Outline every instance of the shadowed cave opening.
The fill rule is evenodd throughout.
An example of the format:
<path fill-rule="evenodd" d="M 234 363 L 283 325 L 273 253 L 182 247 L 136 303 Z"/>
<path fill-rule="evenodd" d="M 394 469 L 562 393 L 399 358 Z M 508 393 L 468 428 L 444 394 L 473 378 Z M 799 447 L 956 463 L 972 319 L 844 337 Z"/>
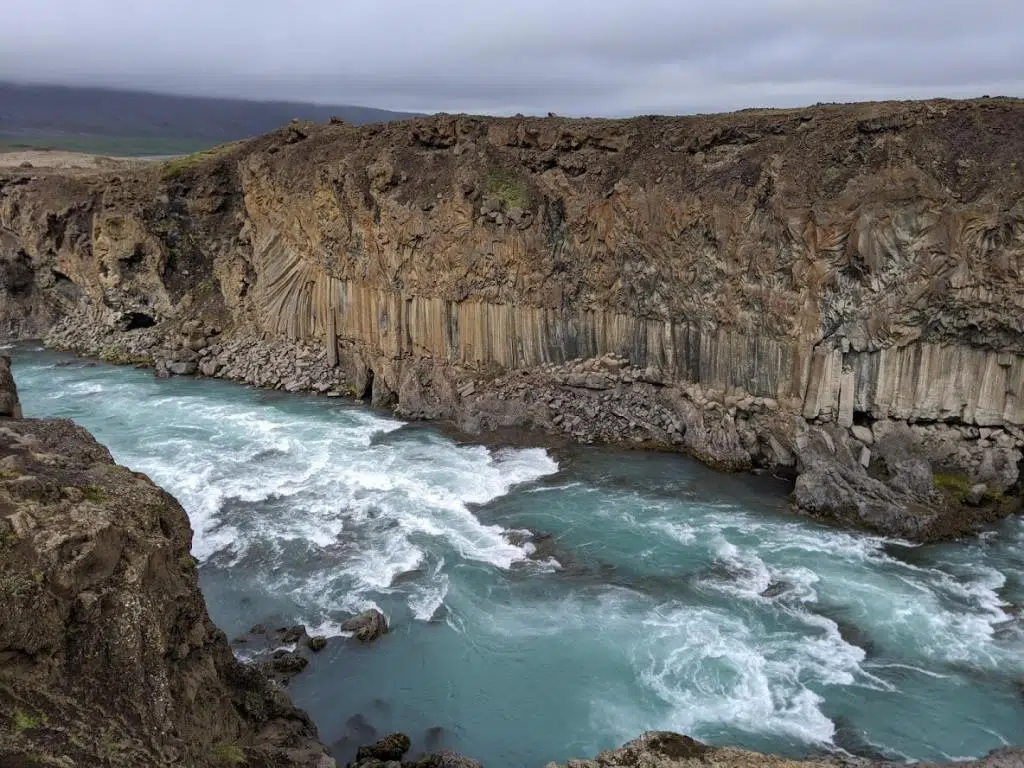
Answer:
<path fill-rule="evenodd" d="M 124 330 L 128 331 L 149 328 L 156 325 L 156 321 L 151 315 L 140 312 L 130 312 L 125 314 L 123 320 L 124 326 Z"/>
<path fill-rule="evenodd" d="M 366 368 L 365 384 L 362 388 L 362 391 L 357 392 L 356 396 L 361 399 L 364 399 L 372 397 L 373 387 L 375 375 L 372 368 Z"/>

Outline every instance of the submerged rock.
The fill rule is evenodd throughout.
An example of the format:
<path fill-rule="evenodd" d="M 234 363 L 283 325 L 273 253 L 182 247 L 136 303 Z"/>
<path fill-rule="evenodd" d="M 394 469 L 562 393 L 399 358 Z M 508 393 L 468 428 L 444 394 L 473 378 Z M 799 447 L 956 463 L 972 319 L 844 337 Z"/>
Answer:
<path fill-rule="evenodd" d="M 373 642 L 388 631 L 388 623 L 386 617 L 379 611 L 375 609 L 370 609 L 347 620 L 340 626 L 343 631 L 352 632 L 354 637 L 364 644 Z"/>

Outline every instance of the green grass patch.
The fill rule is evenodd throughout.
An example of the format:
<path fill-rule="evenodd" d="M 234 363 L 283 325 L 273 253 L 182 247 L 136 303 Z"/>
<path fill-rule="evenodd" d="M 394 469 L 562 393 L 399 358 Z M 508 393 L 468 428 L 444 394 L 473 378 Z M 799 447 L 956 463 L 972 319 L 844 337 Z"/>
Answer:
<path fill-rule="evenodd" d="M 199 562 L 197 558 L 190 554 L 184 554 L 179 557 L 178 561 L 180 566 L 183 568 L 191 570 L 197 567 Z"/>
<path fill-rule="evenodd" d="M 220 742 L 213 746 L 213 756 L 219 765 L 228 766 L 243 766 L 248 764 L 244 751 L 242 748 L 235 744 Z"/>
<path fill-rule="evenodd" d="M 19 709 L 15 709 L 11 716 L 11 723 L 14 730 L 19 734 L 46 724 L 47 720 L 46 715 L 34 715 L 23 710 Z"/>
<path fill-rule="evenodd" d="M 934 488 L 957 502 L 962 503 L 972 487 L 971 481 L 966 476 L 938 473 L 933 476 Z"/>
<path fill-rule="evenodd" d="M 57 150 L 115 157 L 156 157 L 191 153 L 210 148 L 211 144 L 208 140 L 150 137 L 123 137 L 72 135 L 16 136 L 0 136 L 0 151 L 37 150 Z"/>
<path fill-rule="evenodd" d="M 105 490 L 95 485 L 81 486 L 79 489 L 82 493 L 85 500 L 95 503 L 102 503 L 108 500 L 109 496 Z"/>
<path fill-rule="evenodd" d="M 485 189 L 488 197 L 500 199 L 504 210 L 518 208 L 525 211 L 530 207 L 531 201 L 529 186 L 516 173 L 509 169 L 501 168 L 491 168 L 487 173 L 485 180 Z"/>
<path fill-rule="evenodd" d="M 238 143 L 233 142 L 228 144 L 223 144 L 189 154 L 167 160 L 161 166 L 162 177 L 166 180 L 175 180 L 190 171 L 217 157 L 224 149 Z"/>
<path fill-rule="evenodd" d="M 40 584 L 30 577 L 23 573 L 17 572 L 0 574 L 0 596 L 9 599 L 16 600 L 28 597 L 36 592 L 40 589 Z"/>
<path fill-rule="evenodd" d="M 103 361 L 116 365 L 130 365 L 134 366 L 138 365 L 151 366 L 153 361 L 150 357 L 143 355 L 133 355 L 128 353 L 113 346 L 107 346 L 101 350 L 99 356 Z"/>

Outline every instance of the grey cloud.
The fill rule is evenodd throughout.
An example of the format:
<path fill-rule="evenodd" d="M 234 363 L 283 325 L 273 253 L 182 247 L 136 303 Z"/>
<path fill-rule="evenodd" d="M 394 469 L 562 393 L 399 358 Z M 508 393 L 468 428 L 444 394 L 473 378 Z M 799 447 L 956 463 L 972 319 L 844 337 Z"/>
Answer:
<path fill-rule="evenodd" d="M 1024 52 L 1020 44 L 1024 5 L 1018 0 L 861 0 L 852 3 L 835 0 L 521 0 L 513 4 L 484 3 L 477 0 L 439 0 L 429 5 L 409 0 L 179 0 L 173 3 L 115 0 L 6 0 L 5 23 L 0 29 L 0 78 L 144 88 L 184 93 L 351 103 L 414 110 L 622 115 L 655 112 L 682 112 L 865 99 L 1024 93 Z"/>

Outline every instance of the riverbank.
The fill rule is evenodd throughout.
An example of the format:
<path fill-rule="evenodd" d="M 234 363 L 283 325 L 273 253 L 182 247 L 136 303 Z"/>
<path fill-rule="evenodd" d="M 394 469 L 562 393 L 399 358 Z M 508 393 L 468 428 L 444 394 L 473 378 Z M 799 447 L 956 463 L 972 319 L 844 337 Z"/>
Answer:
<path fill-rule="evenodd" d="M 1012 425 L 984 428 L 952 422 L 914 422 L 861 419 L 847 427 L 805 418 L 772 398 L 727 396 L 694 384 L 674 384 L 651 369 L 638 369 L 624 356 L 611 353 L 586 360 L 486 373 L 427 358 L 405 362 L 395 389 L 362 362 L 360 346 L 340 341 L 334 360 L 321 344 L 277 338 L 196 319 L 127 330 L 131 317 L 113 324 L 97 322 L 95 313 L 79 313 L 59 323 L 46 337 L 47 345 L 115 363 L 151 366 L 156 375 L 196 375 L 229 380 L 277 390 L 353 398 L 393 412 L 401 418 L 441 422 L 474 439 L 521 431 L 536 441 L 648 449 L 681 453 L 723 472 L 766 471 L 795 480 L 791 509 L 825 522 L 919 542 L 943 540 L 976 533 L 996 521 L 1020 512 L 1024 431 Z"/>

